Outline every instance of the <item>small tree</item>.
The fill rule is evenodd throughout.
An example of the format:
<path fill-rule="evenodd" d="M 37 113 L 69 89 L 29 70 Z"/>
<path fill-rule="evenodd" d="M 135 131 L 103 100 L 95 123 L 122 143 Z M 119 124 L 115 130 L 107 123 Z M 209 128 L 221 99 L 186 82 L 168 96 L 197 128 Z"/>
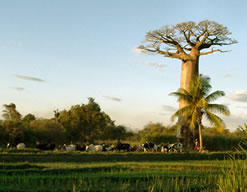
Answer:
<path fill-rule="evenodd" d="M 171 93 L 170 95 L 178 97 L 178 101 L 182 101 L 187 104 L 172 115 L 172 119 L 173 121 L 176 117 L 180 117 L 182 115 L 187 117 L 190 129 L 193 131 L 195 130 L 196 124 L 199 126 L 199 130 L 200 150 L 204 149 L 203 148 L 202 133 L 202 117 L 205 116 L 211 123 L 215 125 L 218 131 L 222 131 L 224 123 L 222 119 L 213 112 L 217 112 L 221 113 L 225 115 L 229 115 L 230 113 L 228 109 L 225 105 L 219 104 L 212 104 L 211 102 L 215 101 L 218 98 L 226 94 L 222 91 L 216 91 L 210 94 L 209 93 L 211 87 L 210 83 L 210 78 L 202 75 L 197 75 L 191 83 L 190 89 L 188 91 L 182 88 L 181 88 L 176 92 Z"/>
<path fill-rule="evenodd" d="M 21 115 L 16 109 L 16 105 L 13 103 L 8 104 L 10 105 L 4 104 L 6 105 L 3 105 L 5 109 L 3 111 L 3 115 L 2 115 L 5 120 L 9 120 L 20 121 L 21 119 Z"/>

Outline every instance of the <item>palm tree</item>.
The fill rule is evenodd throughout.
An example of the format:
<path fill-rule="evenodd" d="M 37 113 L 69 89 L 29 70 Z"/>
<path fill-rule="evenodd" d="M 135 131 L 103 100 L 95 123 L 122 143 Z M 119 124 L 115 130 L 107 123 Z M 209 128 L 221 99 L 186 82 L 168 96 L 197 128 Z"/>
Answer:
<path fill-rule="evenodd" d="M 226 105 L 218 104 L 213 104 L 211 103 L 220 97 L 226 94 L 222 91 L 216 91 L 210 94 L 209 93 L 211 87 L 210 82 L 210 78 L 201 74 L 196 76 L 191 82 L 191 85 L 188 91 L 180 87 L 177 92 L 172 92 L 170 95 L 177 97 L 179 102 L 183 101 L 186 105 L 180 109 L 172 115 L 172 121 L 177 117 L 184 116 L 188 118 L 189 124 L 190 129 L 195 133 L 195 129 L 198 125 L 199 133 L 200 147 L 200 151 L 203 150 L 202 133 L 202 117 L 205 116 L 210 123 L 214 124 L 219 132 L 223 130 L 224 124 L 223 120 L 213 112 L 218 112 L 229 116 L 230 112 Z"/>
<path fill-rule="evenodd" d="M 247 134 L 247 124 L 245 123 L 244 122 L 244 126 L 239 126 L 241 125 L 238 126 L 237 131 L 242 133 Z"/>

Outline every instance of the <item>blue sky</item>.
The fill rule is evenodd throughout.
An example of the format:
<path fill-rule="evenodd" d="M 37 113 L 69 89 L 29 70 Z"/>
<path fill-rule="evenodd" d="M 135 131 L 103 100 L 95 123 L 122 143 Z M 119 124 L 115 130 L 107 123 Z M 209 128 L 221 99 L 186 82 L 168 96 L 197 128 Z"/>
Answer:
<path fill-rule="evenodd" d="M 188 1 L 178 0 L 171 1 L 165 0 L 150 1 L 146 0 L 104 0 L 75 0 L 71 1 L 65 0 L 13 0 L 7 1 L 1 0 L 0 5 L 0 23 L 1 27 L 0 34 L 0 87 L 1 91 L 0 100 L 0 109 L 3 110 L 3 104 L 15 103 L 23 116 L 30 112 L 39 117 L 52 117 L 55 109 L 69 109 L 71 105 L 87 103 L 87 97 L 94 97 L 104 111 L 109 114 L 116 124 L 122 124 L 134 129 L 141 129 L 149 122 L 160 122 L 166 125 L 171 125 L 170 116 L 178 107 L 177 99 L 167 95 L 180 87 L 181 61 L 154 55 L 148 55 L 138 54 L 135 48 L 141 44 L 145 37 L 146 32 L 168 25 L 174 25 L 181 22 L 188 21 L 198 22 L 206 19 L 214 21 L 227 26 L 232 35 L 240 43 L 221 48 L 232 52 L 227 53 L 216 53 L 200 58 L 200 72 L 211 77 L 213 90 L 225 90 L 226 96 L 216 101 L 227 105 L 231 112 L 231 117 L 223 117 L 229 130 L 234 130 L 245 122 L 247 118 L 247 101 L 245 51 L 247 29 L 246 24 L 247 13 L 246 15 L 247 2 L 243 0 L 234 1 L 230 0 L 192 0 Z"/>

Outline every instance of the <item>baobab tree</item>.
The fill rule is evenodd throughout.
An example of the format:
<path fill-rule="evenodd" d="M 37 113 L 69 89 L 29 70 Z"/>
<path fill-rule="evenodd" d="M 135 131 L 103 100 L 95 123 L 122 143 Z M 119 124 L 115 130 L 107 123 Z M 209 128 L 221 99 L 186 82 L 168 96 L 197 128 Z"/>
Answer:
<path fill-rule="evenodd" d="M 197 24 L 191 21 L 187 22 L 183 22 L 178 24 L 174 26 L 166 26 L 159 29 L 147 32 L 146 37 L 142 45 L 138 47 L 142 52 L 155 53 L 166 57 L 178 59 L 182 61 L 182 66 L 180 84 L 180 88 L 187 90 L 189 90 L 191 81 L 195 76 L 199 74 L 199 60 L 200 56 L 207 55 L 217 52 L 227 52 L 223 50 L 216 47 L 226 45 L 231 45 L 238 42 L 230 37 L 231 34 L 225 26 L 217 23 L 213 21 L 204 20 Z M 184 117 L 180 117 L 178 122 L 179 122 L 177 133 L 177 137 L 186 138 L 190 137 L 191 134 L 187 125 L 187 123 Z M 179 109 L 187 105 L 181 100 L 179 104 Z"/>

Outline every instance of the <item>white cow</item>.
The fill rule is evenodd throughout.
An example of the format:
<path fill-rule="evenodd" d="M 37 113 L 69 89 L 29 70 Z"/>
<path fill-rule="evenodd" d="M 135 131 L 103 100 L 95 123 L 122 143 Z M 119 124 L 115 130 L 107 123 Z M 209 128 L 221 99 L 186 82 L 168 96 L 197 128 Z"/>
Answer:
<path fill-rule="evenodd" d="M 103 146 L 101 145 L 95 145 L 91 144 L 86 147 L 86 151 L 91 152 L 99 152 L 103 151 Z"/>
<path fill-rule="evenodd" d="M 24 143 L 20 143 L 19 144 L 18 143 L 16 147 L 18 148 L 16 149 L 25 149 L 26 145 Z"/>
<path fill-rule="evenodd" d="M 92 144 L 86 146 L 86 151 L 89 152 L 96 152 L 96 149 L 94 145 Z"/>
<path fill-rule="evenodd" d="M 112 151 L 112 145 L 105 145 L 104 147 L 103 145 L 103 150 L 108 151 Z"/>
<path fill-rule="evenodd" d="M 96 152 L 100 152 L 103 151 L 103 146 L 101 145 L 95 145 Z"/>
<path fill-rule="evenodd" d="M 72 144 L 68 145 L 64 144 L 63 149 L 65 149 L 67 151 L 75 151 L 76 149 L 76 145 Z"/>

